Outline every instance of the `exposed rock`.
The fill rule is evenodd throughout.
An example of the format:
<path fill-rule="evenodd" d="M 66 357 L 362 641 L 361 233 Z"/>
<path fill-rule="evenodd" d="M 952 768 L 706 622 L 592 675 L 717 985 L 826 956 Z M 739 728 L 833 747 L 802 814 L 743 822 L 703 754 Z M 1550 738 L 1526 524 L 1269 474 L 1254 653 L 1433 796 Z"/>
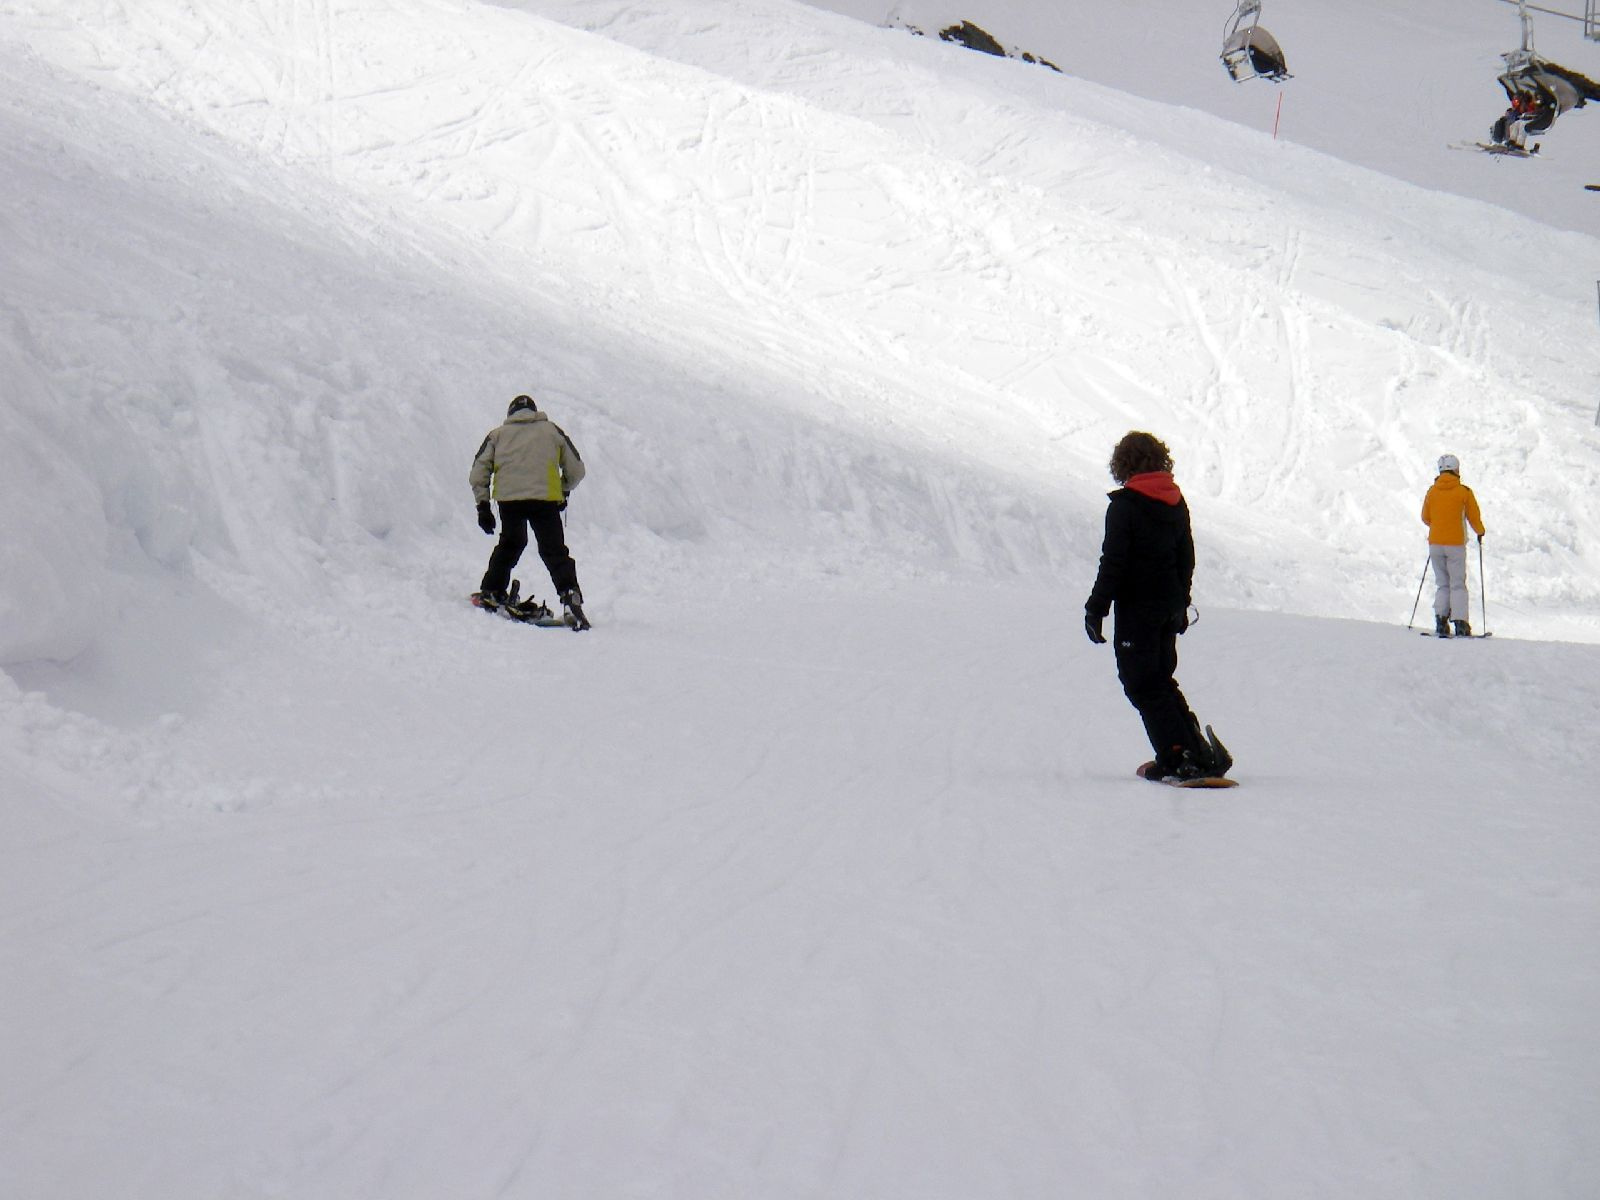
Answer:
<path fill-rule="evenodd" d="M 940 31 L 939 36 L 942 41 L 955 42 L 968 48 L 999 57 L 1009 57 L 1004 47 L 988 32 L 969 21 L 964 20 L 958 24 L 950 26 Z"/>
<path fill-rule="evenodd" d="M 993 35 L 970 21 L 964 20 L 941 30 L 938 35 L 941 40 L 955 43 L 980 52 L 1000 57 L 1016 58 L 1031 64 L 1041 65 L 1061 74 L 1061 69 L 1050 61 L 1026 51 L 1009 51 Z M 907 24 L 899 25 L 915 36 L 925 36 L 923 29 Z"/>

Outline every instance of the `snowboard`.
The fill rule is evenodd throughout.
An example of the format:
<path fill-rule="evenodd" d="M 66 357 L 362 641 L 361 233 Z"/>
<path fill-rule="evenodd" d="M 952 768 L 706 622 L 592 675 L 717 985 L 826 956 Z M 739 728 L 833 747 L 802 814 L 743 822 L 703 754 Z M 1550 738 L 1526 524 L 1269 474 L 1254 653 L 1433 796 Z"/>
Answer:
<path fill-rule="evenodd" d="M 517 622 L 547 628 L 569 628 L 575 631 L 582 631 L 591 628 L 590 623 L 581 615 L 581 610 L 574 614 L 556 614 L 547 606 L 535 600 L 524 600 L 520 598 L 520 581 L 513 580 L 510 591 L 504 604 L 487 604 L 483 602 L 481 593 L 471 593 L 468 598 L 472 606 Z"/>
<path fill-rule="evenodd" d="M 1600 184 L 1586 184 L 1588 185 L 1583 185 L 1585 190 L 1600 192 Z"/>
<path fill-rule="evenodd" d="M 1150 779 L 1144 772 L 1155 765 L 1153 760 L 1140 765 L 1135 772 L 1137 777 L 1172 787 L 1187 789 L 1225 789 L 1239 786 L 1238 781 L 1225 777 L 1208 777 L 1189 780 L 1167 779 Z"/>

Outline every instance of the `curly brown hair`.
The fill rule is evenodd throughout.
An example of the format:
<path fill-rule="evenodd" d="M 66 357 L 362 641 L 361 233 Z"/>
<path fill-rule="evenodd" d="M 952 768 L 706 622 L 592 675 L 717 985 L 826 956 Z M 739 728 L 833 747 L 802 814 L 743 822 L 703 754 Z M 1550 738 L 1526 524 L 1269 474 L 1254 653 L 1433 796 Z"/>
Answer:
<path fill-rule="evenodd" d="M 1108 466 L 1113 479 L 1120 484 L 1124 484 L 1135 475 L 1151 472 L 1172 471 L 1173 463 L 1168 447 L 1152 434 L 1140 431 L 1130 431 L 1117 444 L 1112 453 Z"/>

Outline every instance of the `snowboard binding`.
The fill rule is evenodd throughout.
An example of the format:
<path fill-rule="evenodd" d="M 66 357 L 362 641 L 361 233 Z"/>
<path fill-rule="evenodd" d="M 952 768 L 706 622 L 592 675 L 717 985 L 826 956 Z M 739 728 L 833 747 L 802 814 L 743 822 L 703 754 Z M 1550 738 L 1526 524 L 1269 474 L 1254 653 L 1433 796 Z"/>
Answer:
<path fill-rule="evenodd" d="M 567 627 L 579 632 L 590 627 L 588 620 L 576 621 L 571 610 L 559 616 L 547 605 L 531 597 L 525 599 L 520 594 L 520 580 L 513 580 L 508 592 L 503 595 L 484 592 L 473 593 L 470 598 L 474 606 L 500 615 L 509 620 L 546 627 Z M 581 608 L 576 612 L 581 618 Z"/>

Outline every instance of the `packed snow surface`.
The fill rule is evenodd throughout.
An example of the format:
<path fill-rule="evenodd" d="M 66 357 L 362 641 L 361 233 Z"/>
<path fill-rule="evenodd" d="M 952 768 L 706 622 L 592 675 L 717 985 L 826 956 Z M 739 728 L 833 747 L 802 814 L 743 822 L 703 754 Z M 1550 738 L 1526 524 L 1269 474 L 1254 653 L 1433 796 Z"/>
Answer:
<path fill-rule="evenodd" d="M 610 0 L 114 3 L 0 3 L 0 1196 L 81 1197 L 1590 1197 L 1600 1192 L 1599 1004 L 1600 430 L 1595 238 L 1574 171 L 1593 112 L 1564 116 L 1541 163 L 1505 164 L 1442 148 L 1441 112 L 1463 110 L 1449 54 L 1474 61 L 1472 130 L 1493 118 L 1496 56 L 1515 40 L 1514 10 L 1433 0 L 1371 14 L 1357 73 L 1302 5 L 1264 14 L 1296 65 L 1276 140 L 1245 92 L 1193 41 L 1194 5 L 974 2 L 964 13 L 1067 73 L 908 35 L 945 19 L 945 5 Z M 1078 614 L 1096 568 L 1109 448 L 1130 427 L 1167 439 L 1196 520 L 1198 623 L 1181 643 L 1184 690 L 1235 752 L 1240 789 L 1190 794 L 1133 779 L 1144 735 Z M 596 630 L 580 637 L 493 620 L 465 604 L 487 557 L 465 478 L 479 440 L 523 390 L 570 433 L 589 467 L 567 525 Z M 1490 532 L 1470 553 L 1475 641 L 1438 643 L 1405 628 L 1432 624 L 1420 501 L 1441 452 L 1459 455 Z M 1406 72 L 1438 105 L 1355 140 L 1374 87 Z M 1138 80 L 1091 50 L 1101 35 L 1138 46 Z M 1528 167 L 1500 196 L 1482 171 Z M 523 587 L 551 598 L 531 552 Z"/>

